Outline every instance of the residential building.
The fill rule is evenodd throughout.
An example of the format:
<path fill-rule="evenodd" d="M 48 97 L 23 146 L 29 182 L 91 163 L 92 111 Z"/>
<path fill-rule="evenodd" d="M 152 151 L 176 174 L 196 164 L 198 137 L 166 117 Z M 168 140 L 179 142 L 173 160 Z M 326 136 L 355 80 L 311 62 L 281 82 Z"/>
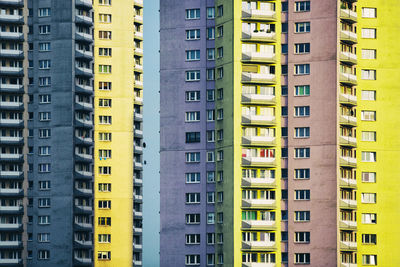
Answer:
<path fill-rule="evenodd" d="M 393 179 L 398 170 L 394 161 L 400 158 L 400 144 L 394 127 L 399 122 L 394 111 L 398 101 L 395 78 L 399 68 L 395 62 L 400 56 L 396 49 L 397 38 L 395 14 L 399 11 L 394 1 L 382 3 L 375 0 L 271 1 L 262 0 L 242 1 L 185 1 L 166 0 L 161 2 L 161 172 L 161 266 L 293 266 L 298 264 L 314 266 L 391 266 L 400 259 L 389 247 L 394 247 L 400 233 L 393 225 L 397 219 L 398 187 Z"/>

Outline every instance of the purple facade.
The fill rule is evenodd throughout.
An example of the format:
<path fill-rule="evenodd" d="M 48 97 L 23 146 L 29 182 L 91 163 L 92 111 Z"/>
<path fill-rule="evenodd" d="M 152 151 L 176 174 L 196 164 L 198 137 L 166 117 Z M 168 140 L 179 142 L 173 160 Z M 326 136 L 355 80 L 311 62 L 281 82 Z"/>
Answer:
<path fill-rule="evenodd" d="M 215 186 L 213 182 L 207 181 L 207 175 L 211 176 L 215 168 L 214 163 L 206 161 L 207 151 L 214 151 L 214 142 L 207 142 L 207 131 L 214 131 L 214 123 L 207 121 L 207 110 L 214 110 L 214 104 L 211 97 L 207 100 L 207 90 L 215 90 L 213 81 L 207 81 L 207 68 L 214 68 L 214 61 L 207 58 L 207 48 L 214 48 L 214 42 L 212 38 L 207 38 L 207 27 L 214 27 L 214 20 L 207 17 L 207 7 L 214 7 L 214 0 L 195 0 L 164 0 L 160 2 L 161 17 L 160 21 L 161 27 L 161 57 L 160 122 L 161 148 L 160 152 L 161 164 L 160 174 L 161 178 L 160 190 L 161 208 L 161 231 L 160 266 L 185 266 L 186 261 L 200 260 L 201 266 L 205 266 L 209 259 L 207 254 L 214 254 L 213 238 L 214 224 L 207 224 L 207 214 L 214 212 L 214 204 L 207 200 L 207 192 L 215 192 Z M 194 122 L 185 122 L 186 112 L 200 111 L 200 121 Z M 186 71 L 200 71 L 200 81 L 186 81 Z M 186 163 L 186 153 L 200 153 L 200 162 L 192 163 Z M 200 223 L 188 224 L 186 220 L 186 214 L 200 214 Z M 200 29 L 200 38 L 195 40 L 187 40 L 187 30 L 196 30 Z M 187 173 L 199 173 L 200 181 L 196 183 L 187 183 Z M 195 198 L 200 197 L 201 201 L 197 204 L 187 204 L 187 193 L 196 194 Z M 200 58 L 197 52 L 189 52 L 195 59 L 187 61 L 187 54 L 188 50 L 200 50 Z M 196 233 L 200 235 L 199 243 L 197 239 Z M 200 93 L 187 93 L 195 90 Z M 188 10 L 200 9 L 198 12 Z M 194 19 L 187 19 L 187 12 L 189 17 Z"/>

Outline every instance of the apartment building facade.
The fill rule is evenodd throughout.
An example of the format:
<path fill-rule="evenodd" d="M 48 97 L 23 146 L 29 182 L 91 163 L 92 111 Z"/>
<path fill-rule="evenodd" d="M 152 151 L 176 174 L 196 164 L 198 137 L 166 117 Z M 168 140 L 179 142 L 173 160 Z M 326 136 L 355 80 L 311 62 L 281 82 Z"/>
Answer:
<path fill-rule="evenodd" d="M 395 202 L 398 189 L 391 179 L 397 171 L 394 161 L 400 157 L 396 132 L 388 130 L 397 123 L 393 110 L 397 104 L 395 75 L 398 55 L 395 51 L 397 36 L 394 15 L 398 10 L 395 2 L 343 0 L 305 1 L 186 1 L 182 4 L 172 0 L 161 2 L 161 260 L 161 266 L 286 266 L 301 264 L 316 266 L 394 266 L 400 259 L 390 250 L 399 234 L 393 224 L 398 212 Z"/>
<path fill-rule="evenodd" d="M 108 266 L 113 263 L 129 266 L 141 266 L 142 234 L 142 172 L 143 134 L 142 130 L 143 50 L 143 2 L 138 0 L 125 2 L 103 0 L 49 1 L 31 1 L 8 0 L 0 1 L 1 47 L 1 176 L 2 187 L 1 191 L 0 266 Z M 126 10 L 126 17 L 114 14 L 121 9 Z"/>

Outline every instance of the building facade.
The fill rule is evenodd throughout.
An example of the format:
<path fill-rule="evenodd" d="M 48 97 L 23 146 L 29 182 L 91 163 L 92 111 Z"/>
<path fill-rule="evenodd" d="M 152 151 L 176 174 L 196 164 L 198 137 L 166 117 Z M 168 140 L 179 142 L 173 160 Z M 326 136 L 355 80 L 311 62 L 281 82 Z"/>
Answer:
<path fill-rule="evenodd" d="M 142 236 L 142 172 L 143 134 L 142 130 L 143 50 L 143 2 L 138 0 L 125 2 L 104 0 L 38 1 L 2 0 L 0 4 L 1 80 L 1 118 L 0 125 L 1 135 L 0 244 L 0 266 L 108 266 L 112 265 L 141 266 Z M 126 9 L 125 16 L 115 14 L 116 10 Z"/>
<path fill-rule="evenodd" d="M 396 131 L 390 131 L 398 121 L 393 111 L 398 102 L 395 78 L 397 54 L 394 50 L 398 39 L 395 29 L 398 25 L 394 18 L 398 8 L 394 2 L 344 0 L 304 1 L 224 1 L 171 1 L 161 1 L 161 238 L 160 266 L 291 266 L 298 264 L 317 266 L 395 266 L 400 260 L 390 249 L 400 235 L 393 224 L 398 215 L 396 185 L 392 182 L 398 170 L 394 161 L 400 157 Z"/>

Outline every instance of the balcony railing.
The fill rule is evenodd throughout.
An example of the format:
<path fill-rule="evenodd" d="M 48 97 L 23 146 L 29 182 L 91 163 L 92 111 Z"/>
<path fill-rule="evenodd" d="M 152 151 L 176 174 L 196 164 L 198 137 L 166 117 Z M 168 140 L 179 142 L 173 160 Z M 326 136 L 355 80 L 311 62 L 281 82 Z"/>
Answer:
<path fill-rule="evenodd" d="M 343 229 L 354 230 L 358 229 L 357 228 L 357 222 L 355 221 L 340 220 L 339 223 L 339 227 Z"/>
<path fill-rule="evenodd" d="M 357 22 L 357 13 L 349 9 L 341 9 L 340 12 L 340 18 L 346 20 L 348 20 L 352 22 Z"/>
<path fill-rule="evenodd" d="M 340 34 L 340 38 L 343 42 L 344 41 L 354 44 L 355 43 L 357 43 L 357 34 L 354 32 L 347 30 L 341 30 Z"/>
<path fill-rule="evenodd" d="M 136 5 L 143 6 L 143 0 L 134 0 L 134 4 Z"/>
<path fill-rule="evenodd" d="M 257 167 L 255 166 L 266 167 L 273 167 L 276 165 L 276 161 L 275 158 L 256 157 L 243 157 L 242 160 L 242 165 L 247 166 L 252 166 Z"/>
<path fill-rule="evenodd" d="M 246 51 L 242 52 L 242 60 L 244 61 L 257 62 L 270 63 L 274 63 L 276 60 L 276 55 L 271 53 L 261 52 L 249 52 Z"/>
<path fill-rule="evenodd" d="M 340 123 L 346 125 L 352 126 L 356 126 L 357 124 L 357 118 L 355 116 L 345 115 L 340 115 Z"/>
<path fill-rule="evenodd" d="M 357 96 L 352 95 L 348 94 L 340 93 L 339 98 L 340 103 L 344 104 L 357 105 Z"/>
<path fill-rule="evenodd" d="M 340 72 L 339 81 L 342 83 L 344 83 L 352 85 L 356 85 L 357 83 L 357 76 L 353 74 Z"/>
<path fill-rule="evenodd" d="M 357 250 L 357 242 L 345 241 L 340 241 L 340 249 L 345 250 Z"/>
<path fill-rule="evenodd" d="M 5 67 L 1 66 L 0 69 L 0 73 L 3 74 L 15 75 L 22 74 L 23 72 L 23 68 L 21 67 Z"/>
<path fill-rule="evenodd" d="M 355 137 L 347 136 L 340 136 L 340 137 L 339 141 L 340 145 L 356 147 L 357 145 L 357 141 Z"/>
<path fill-rule="evenodd" d="M 243 229 L 262 230 L 272 230 L 276 228 L 276 221 L 264 220 L 242 220 L 242 227 Z"/>
<path fill-rule="evenodd" d="M 269 188 L 272 187 L 276 187 L 276 180 L 271 178 L 242 178 L 242 187 L 265 187 Z"/>
<path fill-rule="evenodd" d="M 0 31 L 0 38 L 4 38 L 17 39 L 22 39 L 23 37 L 23 33 L 17 32 L 10 32 Z"/>
<path fill-rule="evenodd" d="M 21 57 L 23 56 L 23 52 L 22 50 L 6 49 L 0 49 L 0 55 L 4 57 Z"/>
<path fill-rule="evenodd" d="M 253 41 L 268 42 L 272 42 L 276 41 L 276 33 L 274 32 L 272 32 L 258 31 L 257 30 L 252 32 L 250 31 L 242 31 L 242 39 L 245 41 Z"/>
<path fill-rule="evenodd" d="M 272 105 L 276 104 L 276 99 L 275 95 L 257 94 L 252 94 L 242 93 L 242 103 L 245 104 L 257 104 Z"/>
<path fill-rule="evenodd" d="M 242 114 L 242 123 L 245 124 L 265 125 L 273 125 L 276 123 L 276 119 L 275 116 L 267 115 L 260 115 L 252 114 L 246 115 L 248 114 Z"/>
<path fill-rule="evenodd" d="M 276 250 L 276 242 L 272 241 L 242 241 L 242 249 L 245 250 L 250 250 L 254 249 L 259 250 Z"/>
<path fill-rule="evenodd" d="M 23 106 L 23 103 L 21 102 L 14 102 L 4 101 L 0 101 L 0 108 L 6 108 L 17 109 Z"/>
<path fill-rule="evenodd" d="M 340 54 L 340 60 L 349 64 L 353 64 L 351 65 L 357 64 L 357 55 L 353 53 L 349 52 L 345 52 L 341 51 Z"/>
<path fill-rule="evenodd" d="M 275 137 L 265 136 L 243 136 L 242 139 L 242 143 L 243 145 L 260 146 L 274 146 L 276 143 L 276 139 Z"/>
<path fill-rule="evenodd" d="M 242 202 L 242 207 L 244 208 L 248 208 L 267 209 L 275 209 L 276 207 L 276 200 L 270 199 L 243 199 Z"/>
<path fill-rule="evenodd" d="M 247 263 L 242 263 L 242 267 L 276 267 L 276 264 L 274 263 L 263 263 L 249 262 L 245 262 Z"/>
<path fill-rule="evenodd" d="M 342 262 L 340 266 L 341 267 L 358 267 L 357 263 L 344 263 Z"/>
<path fill-rule="evenodd" d="M 0 264 L 17 264 L 22 263 L 22 259 L 17 259 L 19 258 L 14 259 L 8 258 L 9 259 L 5 258 L 1 258 L 3 259 L 0 259 Z"/>
<path fill-rule="evenodd" d="M 276 82 L 276 78 L 275 74 L 263 73 L 244 72 L 242 72 L 242 82 L 245 83 L 258 83 L 269 84 L 274 83 Z"/>
<path fill-rule="evenodd" d="M 357 180 L 355 179 L 344 178 L 340 178 L 340 186 L 348 187 L 352 188 L 356 188 L 357 186 Z"/>
<path fill-rule="evenodd" d="M 135 31 L 134 34 L 135 39 L 136 38 L 143 39 L 143 32 Z"/>
<path fill-rule="evenodd" d="M 349 209 L 356 209 L 357 207 L 357 200 L 349 199 L 340 199 L 340 208 Z"/>
<path fill-rule="evenodd" d="M 139 15 L 135 15 L 134 18 L 135 22 L 143 23 L 143 16 Z"/>
<path fill-rule="evenodd" d="M 254 9 L 242 7 L 242 19 L 261 20 L 265 20 L 272 21 L 276 20 L 276 11 L 272 10 L 258 9 Z"/>
<path fill-rule="evenodd" d="M 352 167 L 356 167 L 357 165 L 357 159 L 352 157 L 344 156 L 340 156 L 340 165 L 345 166 Z"/>

